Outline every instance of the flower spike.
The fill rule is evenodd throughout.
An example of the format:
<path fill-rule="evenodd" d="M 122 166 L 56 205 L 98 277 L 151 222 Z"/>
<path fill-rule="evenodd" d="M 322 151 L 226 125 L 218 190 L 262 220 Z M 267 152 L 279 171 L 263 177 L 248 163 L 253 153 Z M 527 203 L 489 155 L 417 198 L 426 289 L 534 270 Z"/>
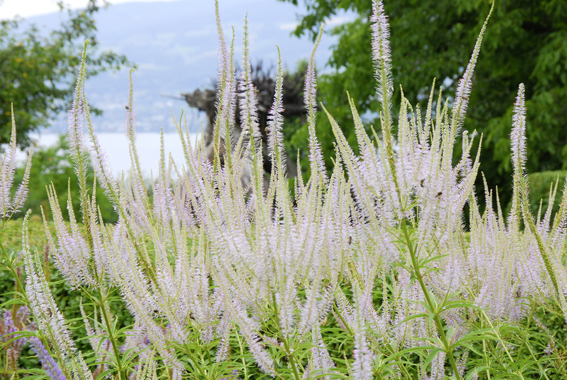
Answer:
<path fill-rule="evenodd" d="M 315 54 L 321 40 L 323 32 L 323 27 L 322 25 L 309 61 L 305 81 L 305 89 L 304 93 L 305 105 L 308 112 L 307 118 L 309 133 L 309 144 L 311 167 L 311 171 L 312 175 L 320 174 L 324 182 L 327 182 L 327 178 L 325 170 L 325 166 L 320 144 L 317 138 L 315 129 L 316 125 L 317 104 L 316 89 Z"/>
<path fill-rule="evenodd" d="M 272 158 L 272 162 L 280 173 L 284 174 L 285 157 L 282 133 L 283 117 L 283 73 L 281 52 L 280 48 L 276 44 L 278 52 L 278 66 L 276 88 L 273 104 L 269 112 L 268 119 L 268 148 Z"/>

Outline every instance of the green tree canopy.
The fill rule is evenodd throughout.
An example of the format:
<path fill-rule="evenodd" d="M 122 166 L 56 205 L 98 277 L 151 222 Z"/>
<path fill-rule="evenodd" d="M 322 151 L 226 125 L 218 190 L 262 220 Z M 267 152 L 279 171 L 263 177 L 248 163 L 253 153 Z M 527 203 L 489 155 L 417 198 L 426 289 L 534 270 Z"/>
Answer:
<path fill-rule="evenodd" d="M 18 132 L 18 143 L 25 147 L 30 143 L 28 133 L 42 127 L 49 126 L 50 120 L 68 107 L 74 88 L 74 84 L 80 63 L 81 53 L 85 39 L 89 38 L 91 47 L 97 47 L 96 30 L 94 15 L 100 8 L 98 0 L 89 0 L 87 8 L 77 11 L 68 10 L 68 16 L 59 29 L 51 32 L 48 37 L 43 36 L 40 30 L 33 25 L 22 31 L 19 20 L 0 20 L 0 145 L 9 141 L 11 126 L 11 113 L 10 106 L 13 102 Z M 89 77 L 110 69 L 117 69 L 128 62 L 124 56 L 111 52 L 93 53 L 92 48 L 87 57 L 87 65 Z M 60 7 L 64 10 L 61 2 Z"/>
<path fill-rule="evenodd" d="M 528 140 L 528 171 L 537 171 L 564 169 L 567 163 L 567 0 L 502 0 L 497 1 L 486 33 L 475 73 L 465 128 L 470 131 L 476 130 L 484 135 L 481 163 L 490 187 L 498 186 L 508 192 L 511 173 L 509 139 L 512 109 L 519 83 L 525 83 L 528 114 L 527 134 Z M 396 93 L 394 97 L 399 99 L 401 83 L 405 95 L 413 104 L 420 103 L 424 108 L 433 78 L 444 87 L 443 93 L 451 97 L 469 59 L 482 24 L 489 12 L 491 0 L 384 0 L 385 9 L 390 18 L 392 61 Z M 339 39 L 327 64 L 333 71 L 321 77 L 319 83 L 320 100 L 338 120 L 343 129 L 355 142 L 347 97 L 347 90 L 370 124 L 380 124 L 376 119 L 379 106 L 376 98 L 375 81 L 372 77 L 371 36 L 369 21 L 372 1 L 368 0 L 303 0 L 308 12 L 300 17 L 295 35 L 309 34 L 314 39 L 321 24 L 340 12 L 349 11 L 357 15 L 356 19 L 327 31 Z M 330 128 L 321 128 L 317 131 L 327 154 L 332 154 Z M 299 0 L 279 0 L 298 4 Z"/>

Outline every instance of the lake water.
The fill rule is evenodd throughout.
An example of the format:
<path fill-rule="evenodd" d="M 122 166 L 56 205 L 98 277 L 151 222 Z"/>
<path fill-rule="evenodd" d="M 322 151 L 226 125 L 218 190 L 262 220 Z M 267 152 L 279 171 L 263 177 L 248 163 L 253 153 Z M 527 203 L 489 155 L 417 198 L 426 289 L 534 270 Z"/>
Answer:
<path fill-rule="evenodd" d="M 98 133 L 99 140 L 102 147 L 106 153 L 111 169 L 115 174 L 119 174 L 123 171 L 127 171 L 130 167 L 129 143 L 127 138 L 124 134 L 118 133 Z M 159 169 L 160 139 L 160 133 L 138 133 L 136 142 L 140 163 L 144 176 L 150 177 L 151 172 L 156 177 Z M 168 133 L 164 135 L 164 142 L 166 158 L 171 154 L 179 169 L 185 163 L 181 142 L 177 133 Z M 46 133 L 39 135 L 32 135 L 32 138 L 37 141 L 38 146 L 50 146 L 55 144 L 58 140 L 60 134 Z M 196 142 L 199 134 L 191 134 L 190 136 L 192 143 Z M 26 157 L 26 153 L 20 152 L 18 158 L 23 161 Z M 84 137 L 88 147 L 90 144 L 90 139 L 86 136 Z"/>

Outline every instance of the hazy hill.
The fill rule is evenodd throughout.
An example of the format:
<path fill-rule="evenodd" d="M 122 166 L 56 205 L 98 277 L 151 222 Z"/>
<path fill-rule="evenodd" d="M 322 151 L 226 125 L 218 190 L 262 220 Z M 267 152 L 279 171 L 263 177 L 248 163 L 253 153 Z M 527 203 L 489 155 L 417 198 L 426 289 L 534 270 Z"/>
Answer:
<path fill-rule="evenodd" d="M 167 131 L 172 131 L 171 111 L 178 115 L 182 106 L 187 110 L 186 103 L 162 97 L 161 94 L 177 95 L 210 84 L 217 74 L 217 40 L 213 0 L 179 0 L 170 2 L 130 3 L 113 5 L 97 14 L 98 36 L 102 49 L 110 49 L 124 54 L 139 67 L 134 76 L 136 112 L 140 131 L 159 131 L 162 127 Z M 241 54 L 242 29 L 244 17 L 248 13 L 251 43 L 251 54 L 254 60 L 263 60 L 266 65 L 275 64 L 277 57 L 275 44 L 280 45 L 286 65 L 290 68 L 294 68 L 298 60 L 308 57 L 313 45 L 307 38 L 298 39 L 289 35 L 294 26 L 296 7 L 273 0 L 221 0 L 220 8 L 224 31 L 228 35 L 234 25 L 237 37 L 237 59 Z M 128 84 L 128 68 L 116 73 L 101 74 L 87 82 L 87 96 L 92 104 L 104 110 L 104 116 L 96 119 L 97 131 L 123 131 L 124 107 L 127 102 Z M 44 25 L 47 29 L 56 27 L 60 22 L 61 14 L 51 14 L 28 19 L 40 26 Z M 330 37 L 324 37 L 317 57 L 321 67 L 328 58 L 328 48 L 332 42 Z M 200 129 L 199 115 L 191 112 L 189 120 L 195 129 Z M 52 130 L 64 131 L 66 127 L 64 121 L 57 121 Z"/>

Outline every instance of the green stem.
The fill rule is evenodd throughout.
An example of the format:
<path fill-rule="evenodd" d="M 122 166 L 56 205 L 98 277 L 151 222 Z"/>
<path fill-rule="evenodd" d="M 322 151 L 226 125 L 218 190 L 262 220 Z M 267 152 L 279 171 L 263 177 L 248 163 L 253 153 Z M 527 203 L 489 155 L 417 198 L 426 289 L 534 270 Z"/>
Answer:
<path fill-rule="evenodd" d="M 244 379 L 247 380 L 248 380 L 248 374 L 247 365 L 244 356 L 244 350 L 241 339 L 239 334 L 236 334 L 236 336 L 238 340 L 239 345 L 241 354 L 241 360 L 243 364 L 244 372 Z"/>
<path fill-rule="evenodd" d="M 21 292 L 24 298 L 24 301 L 27 302 L 27 299 L 25 299 L 24 286 L 21 280 L 20 276 L 18 276 L 18 272 L 16 267 L 17 263 L 17 259 L 14 261 L 9 260 L 7 256 L 8 255 L 4 248 L 2 244 L 0 242 L 0 251 L 6 262 L 3 266 L 9 270 L 9 272 L 11 272 L 15 279 L 16 287 L 16 292 Z"/>
<path fill-rule="evenodd" d="M 354 332 L 352 330 L 349 325 L 343 317 L 336 305 L 336 303 L 333 303 L 333 307 L 336 314 L 340 319 L 342 323 L 345 327 L 347 330 L 347 331 L 351 336 L 352 337 L 354 336 Z"/>
<path fill-rule="evenodd" d="M 294 356 L 290 349 L 287 337 L 281 333 L 280 324 L 279 314 L 275 297 L 275 293 L 272 293 L 272 300 L 275 313 L 276 323 L 277 329 L 280 336 L 284 345 L 284 349 L 291 365 L 295 380 L 300 380 L 301 378 L 299 375 L 295 362 Z"/>
<path fill-rule="evenodd" d="M 126 380 L 127 378 L 126 374 L 122 366 L 120 352 L 119 347 L 117 346 L 115 337 L 114 330 L 111 325 L 109 317 L 105 306 L 106 296 L 103 297 L 102 289 L 99 287 L 99 301 L 97 306 L 99 306 L 109 335 L 109 339 L 111 343 L 116 360 L 116 363 L 118 368 L 119 378 L 122 380 Z"/>
<path fill-rule="evenodd" d="M 187 346 L 187 343 L 184 344 L 185 351 L 188 355 L 193 363 L 193 367 L 197 369 L 197 370 L 201 376 L 206 379 L 208 376 L 198 364 L 201 361 L 197 360 L 196 360 L 195 356 L 192 354 L 192 350 Z"/>
<path fill-rule="evenodd" d="M 546 378 L 544 379 L 550 380 L 540 362 L 536 357 L 529 343 L 529 340 L 526 340 L 526 346 L 530 353 L 534 361 L 537 365 L 540 371 L 540 374 L 544 374 L 542 375 Z M 523 377 L 520 373 L 520 375 L 523 379 Z"/>
<path fill-rule="evenodd" d="M 461 380 L 457 364 L 453 355 L 450 344 L 445 333 L 443 324 L 439 316 L 437 306 L 432 299 L 428 289 L 425 284 L 423 277 L 421 273 L 414 246 L 412 242 L 407 228 L 406 221 L 402 219 L 401 225 L 405 240 L 411 259 L 414 272 L 422 290 L 426 301 L 431 311 L 434 311 L 433 318 L 438 331 L 446 353 L 454 373 L 457 380 Z"/>
<path fill-rule="evenodd" d="M 498 332 L 494 327 L 494 326 L 489 319 L 484 310 L 480 309 L 484 317 L 490 326 L 497 338 L 499 342 L 505 351 L 511 363 L 515 364 L 515 362 L 506 346 L 504 341 Z M 521 379 L 525 379 L 524 378 L 520 371 L 518 374 Z M 498 357 L 497 354 L 496 357 Z"/>

